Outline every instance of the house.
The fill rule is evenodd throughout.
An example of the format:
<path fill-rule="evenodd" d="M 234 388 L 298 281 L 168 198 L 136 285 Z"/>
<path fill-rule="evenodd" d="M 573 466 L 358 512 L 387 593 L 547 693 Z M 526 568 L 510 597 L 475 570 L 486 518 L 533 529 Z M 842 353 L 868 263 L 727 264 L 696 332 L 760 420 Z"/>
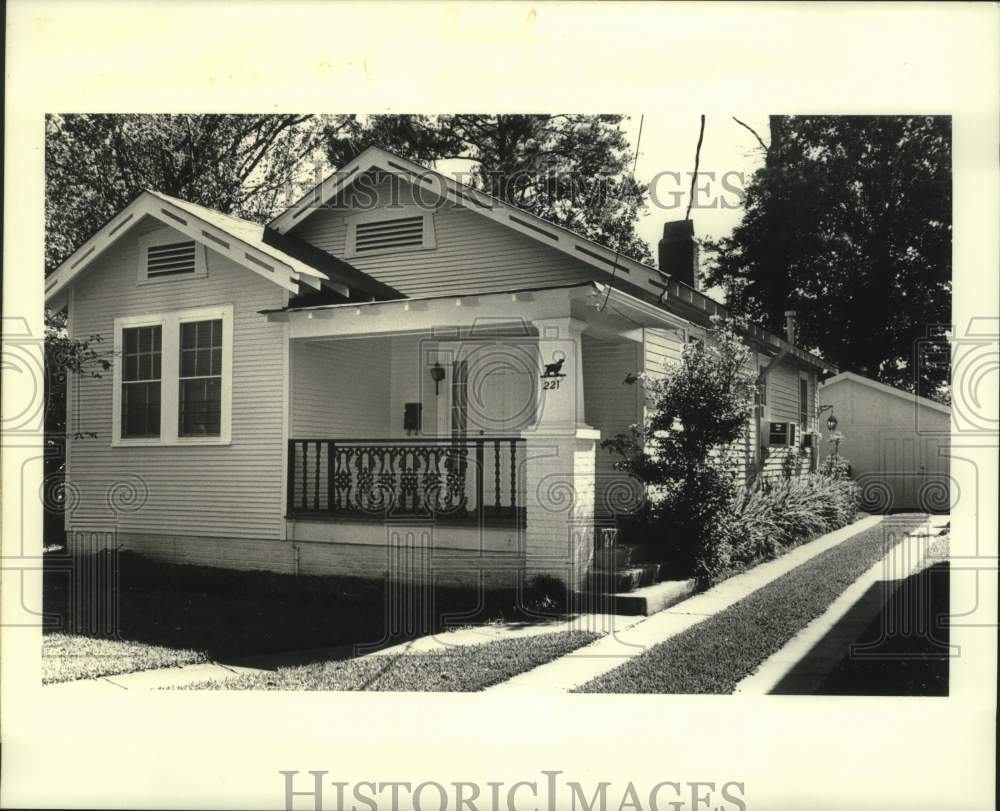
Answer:
<path fill-rule="evenodd" d="M 837 419 L 836 434 L 840 436 L 836 451 L 850 462 L 852 476 L 860 485 L 863 507 L 873 511 L 905 509 L 933 512 L 948 512 L 950 503 L 950 466 L 949 462 L 951 410 L 948 406 L 849 372 L 842 372 L 823 382 L 819 389 L 819 403 Z"/>
<path fill-rule="evenodd" d="M 114 374 L 71 381 L 68 430 L 97 434 L 69 443 L 67 528 L 74 549 L 111 544 L 175 561 L 234 567 L 489 584 L 544 572 L 578 586 L 592 557 L 594 529 L 635 508 L 642 493 L 613 469 L 614 458 L 598 444 L 643 418 L 644 402 L 639 388 L 624 383 L 629 371 L 662 374 L 725 308 L 697 289 L 697 253 L 690 221 L 666 224 L 659 269 L 642 264 L 396 155 L 371 147 L 263 227 L 152 191 L 145 191 L 72 254 L 45 282 L 48 306 L 66 309 L 72 336 L 100 335 L 114 347 Z M 745 330 L 761 372 L 760 423 L 745 447 L 746 470 L 784 458 L 786 449 L 810 444 L 817 377 L 831 365 L 785 339 L 751 326 Z"/>

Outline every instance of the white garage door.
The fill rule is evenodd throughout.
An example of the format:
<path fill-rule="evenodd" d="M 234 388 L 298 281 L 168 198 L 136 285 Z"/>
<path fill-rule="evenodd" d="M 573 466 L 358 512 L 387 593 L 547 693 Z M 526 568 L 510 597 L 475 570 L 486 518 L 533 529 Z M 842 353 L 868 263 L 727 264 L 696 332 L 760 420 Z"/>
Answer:
<path fill-rule="evenodd" d="M 933 512 L 947 512 L 949 508 L 949 459 L 938 450 L 947 450 L 949 438 L 940 436 L 922 436 L 911 431 L 885 429 L 879 432 L 879 453 L 880 467 L 872 481 L 882 480 L 885 490 L 876 494 L 874 485 L 868 488 L 868 501 L 872 502 L 884 499 L 891 499 L 890 507 L 896 509 L 911 509 Z M 862 481 L 862 491 L 866 489 Z M 866 506 L 876 506 L 872 503 Z"/>

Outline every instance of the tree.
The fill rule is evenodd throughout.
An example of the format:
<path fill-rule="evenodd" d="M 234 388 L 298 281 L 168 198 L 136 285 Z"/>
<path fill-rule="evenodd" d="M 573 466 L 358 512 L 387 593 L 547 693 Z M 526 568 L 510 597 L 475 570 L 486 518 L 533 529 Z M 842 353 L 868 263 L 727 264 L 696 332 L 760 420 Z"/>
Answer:
<path fill-rule="evenodd" d="M 66 319 L 63 313 L 46 310 L 44 351 L 45 369 L 44 391 L 45 397 L 44 425 L 45 437 L 45 453 L 43 462 L 45 479 L 43 503 L 43 530 L 46 544 L 62 542 L 63 510 L 65 503 L 65 470 L 67 431 L 67 380 L 69 376 L 98 378 L 111 370 L 110 352 L 101 347 L 101 337 L 96 335 L 85 339 L 70 338 L 66 330 Z M 77 425 L 72 438 L 95 438 L 95 434 L 81 430 L 81 426 Z"/>
<path fill-rule="evenodd" d="M 945 397 L 950 368 L 942 334 L 950 320 L 951 282 L 951 154 L 949 117 L 904 116 L 770 116 L 769 143 L 758 137 L 766 160 L 746 188 L 743 220 L 730 237 L 706 245 L 714 256 L 705 282 L 723 287 L 729 303 L 750 318 L 780 335 L 786 309 L 797 310 L 801 344 L 814 348 L 840 367 L 927 396 Z"/>
<path fill-rule="evenodd" d="M 47 117 L 45 156 L 46 188 L 46 267 L 49 272 L 146 187 L 218 210 L 262 222 L 275 215 L 297 173 L 317 149 L 323 127 L 336 128 L 336 120 L 305 115 L 51 115 Z"/>
<path fill-rule="evenodd" d="M 709 341 L 688 343 L 683 350 L 682 363 L 660 380 L 639 376 L 647 396 L 648 414 L 643 424 L 633 425 L 628 432 L 602 442 L 603 447 L 621 455 L 616 467 L 642 481 L 647 489 L 646 513 L 638 518 L 646 532 L 663 545 L 664 557 L 680 569 L 706 576 L 720 567 L 714 559 L 724 535 L 719 525 L 726 522 L 738 489 L 738 456 L 753 413 L 756 382 L 751 350 L 742 340 L 733 322 L 716 322 Z"/>
<path fill-rule="evenodd" d="M 576 231 L 608 247 L 640 261 L 653 262 L 648 244 L 635 233 L 636 220 L 645 203 L 647 187 L 632 179 L 633 154 L 622 128 L 623 116 L 617 115 L 378 115 L 334 121 L 327 126 L 326 155 L 335 166 L 342 166 L 370 145 L 376 145 L 424 164 L 448 159 L 468 162 L 469 170 L 460 179 L 509 204 L 522 208 L 552 222 Z"/>

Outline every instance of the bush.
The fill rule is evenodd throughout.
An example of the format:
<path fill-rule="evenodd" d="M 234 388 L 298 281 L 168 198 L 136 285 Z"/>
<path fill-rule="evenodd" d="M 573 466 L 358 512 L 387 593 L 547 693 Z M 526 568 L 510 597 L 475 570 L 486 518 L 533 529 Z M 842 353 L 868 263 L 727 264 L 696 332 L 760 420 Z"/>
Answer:
<path fill-rule="evenodd" d="M 820 472 L 824 475 L 832 478 L 841 479 L 847 479 L 850 475 L 851 466 L 849 460 L 843 457 L 839 455 L 829 455 L 824 459 L 820 468 Z"/>
<path fill-rule="evenodd" d="M 753 412 L 756 377 L 751 351 L 739 336 L 733 323 L 715 320 L 711 341 L 687 343 L 683 351 L 682 364 L 660 380 L 640 376 L 650 407 L 646 422 L 602 443 L 603 447 L 621 454 L 616 468 L 637 478 L 646 485 L 647 498 L 643 514 L 639 517 L 644 538 L 663 544 L 663 558 L 680 575 L 697 574 L 726 560 L 729 552 L 718 534 L 737 492 L 737 444 L 746 437 L 749 420 Z"/>
<path fill-rule="evenodd" d="M 849 479 L 817 474 L 808 474 L 799 477 L 774 481 L 760 480 L 742 490 L 734 500 L 728 518 L 719 528 L 717 544 L 726 549 L 728 554 L 705 560 L 704 572 L 712 579 L 717 579 L 734 566 L 743 566 L 775 558 L 789 548 L 800 544 L 820 534 L 846 526 L 857 514 L 857 486 Z"/>
<path fill-rule="evenodd" d="M 533 614 L 561 614 L 566 610 L 568 602 L 568 594 L 566 584 L 561 580 L 553 576 L 541 574 L 533 576 L 525 585 L 523 603 L 523 608 Z"/>

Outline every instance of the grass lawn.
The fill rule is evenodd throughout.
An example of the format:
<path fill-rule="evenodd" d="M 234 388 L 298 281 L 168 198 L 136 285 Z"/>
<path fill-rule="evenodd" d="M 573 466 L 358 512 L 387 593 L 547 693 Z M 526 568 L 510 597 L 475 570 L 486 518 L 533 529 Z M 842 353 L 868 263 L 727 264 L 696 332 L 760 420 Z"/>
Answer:
<path fill-rule="evenodd" d="M 178 689 L 317 690 L 353 691 L 437 691 L 472 692 L 485 689 L 575 650 L 597 639 L 600 634 L 574 631 L 545 634 L 526 638 L 495 641 L 478 645 L 461 646 L 449 650 L 405 655 L 380 655 L 351 660 L 319 663 L 281 669 L 271 672 L 247 674 L 222 682 L 205 682 Z"/>
<path fill-rule="evenodd" d="M 118 587 L 94 587 L 94 578 L 69 576 L 67 558 L 47 554 L 44 584 L 44 611 L 57 619 L 46 630 L 43 646 L 44 681 L 49 682 L 115 674 L 198 661 L 233 662 L 252 655 L 404 640 L 454 627 L 498 620 L 527 619 L 515 606 L 515 591 L 476 592 L 453 589 L 396 588 L 391 592 L 399 601 L 390 605 L 384 582 L 346 577 L 300 576 L 170 564 L 123 552 L 117 560 Z M 103 635 L 89 631 L 95 614 L 102 618 L 111 615 L 114 633 Z M 89 584 L 85 593 L 74 592 L 73 581 Z M 410 606 L 410 613 L 400 617 L 401 606 Z M 548 618 L 559 618 L 560 612 L 553 608 Z"/>
<path fill-rule="evenodd" d="M 177 649 L 131 641 L 97 638 L 54 632 L 43 637 L 42 661 L 42 680 L 43 684 L 108 675 L 114 675 L 155 668 L 178 666 L 205 661 L 205 654 L 187 649 Z"/>
<path fill-rule="evenodd" d="M 652 648 L 619 667 L 578 688 L 578 692 L 705 694 L 728 694 L 765 660 L 785 645 L 796 633 L 821 614 L 847 587 L 884 556 L 903 536 L 926 520 L 926 515 L 904 514 L 888 517 L 880 523 L 805 563 L 720 613 Z"/>

